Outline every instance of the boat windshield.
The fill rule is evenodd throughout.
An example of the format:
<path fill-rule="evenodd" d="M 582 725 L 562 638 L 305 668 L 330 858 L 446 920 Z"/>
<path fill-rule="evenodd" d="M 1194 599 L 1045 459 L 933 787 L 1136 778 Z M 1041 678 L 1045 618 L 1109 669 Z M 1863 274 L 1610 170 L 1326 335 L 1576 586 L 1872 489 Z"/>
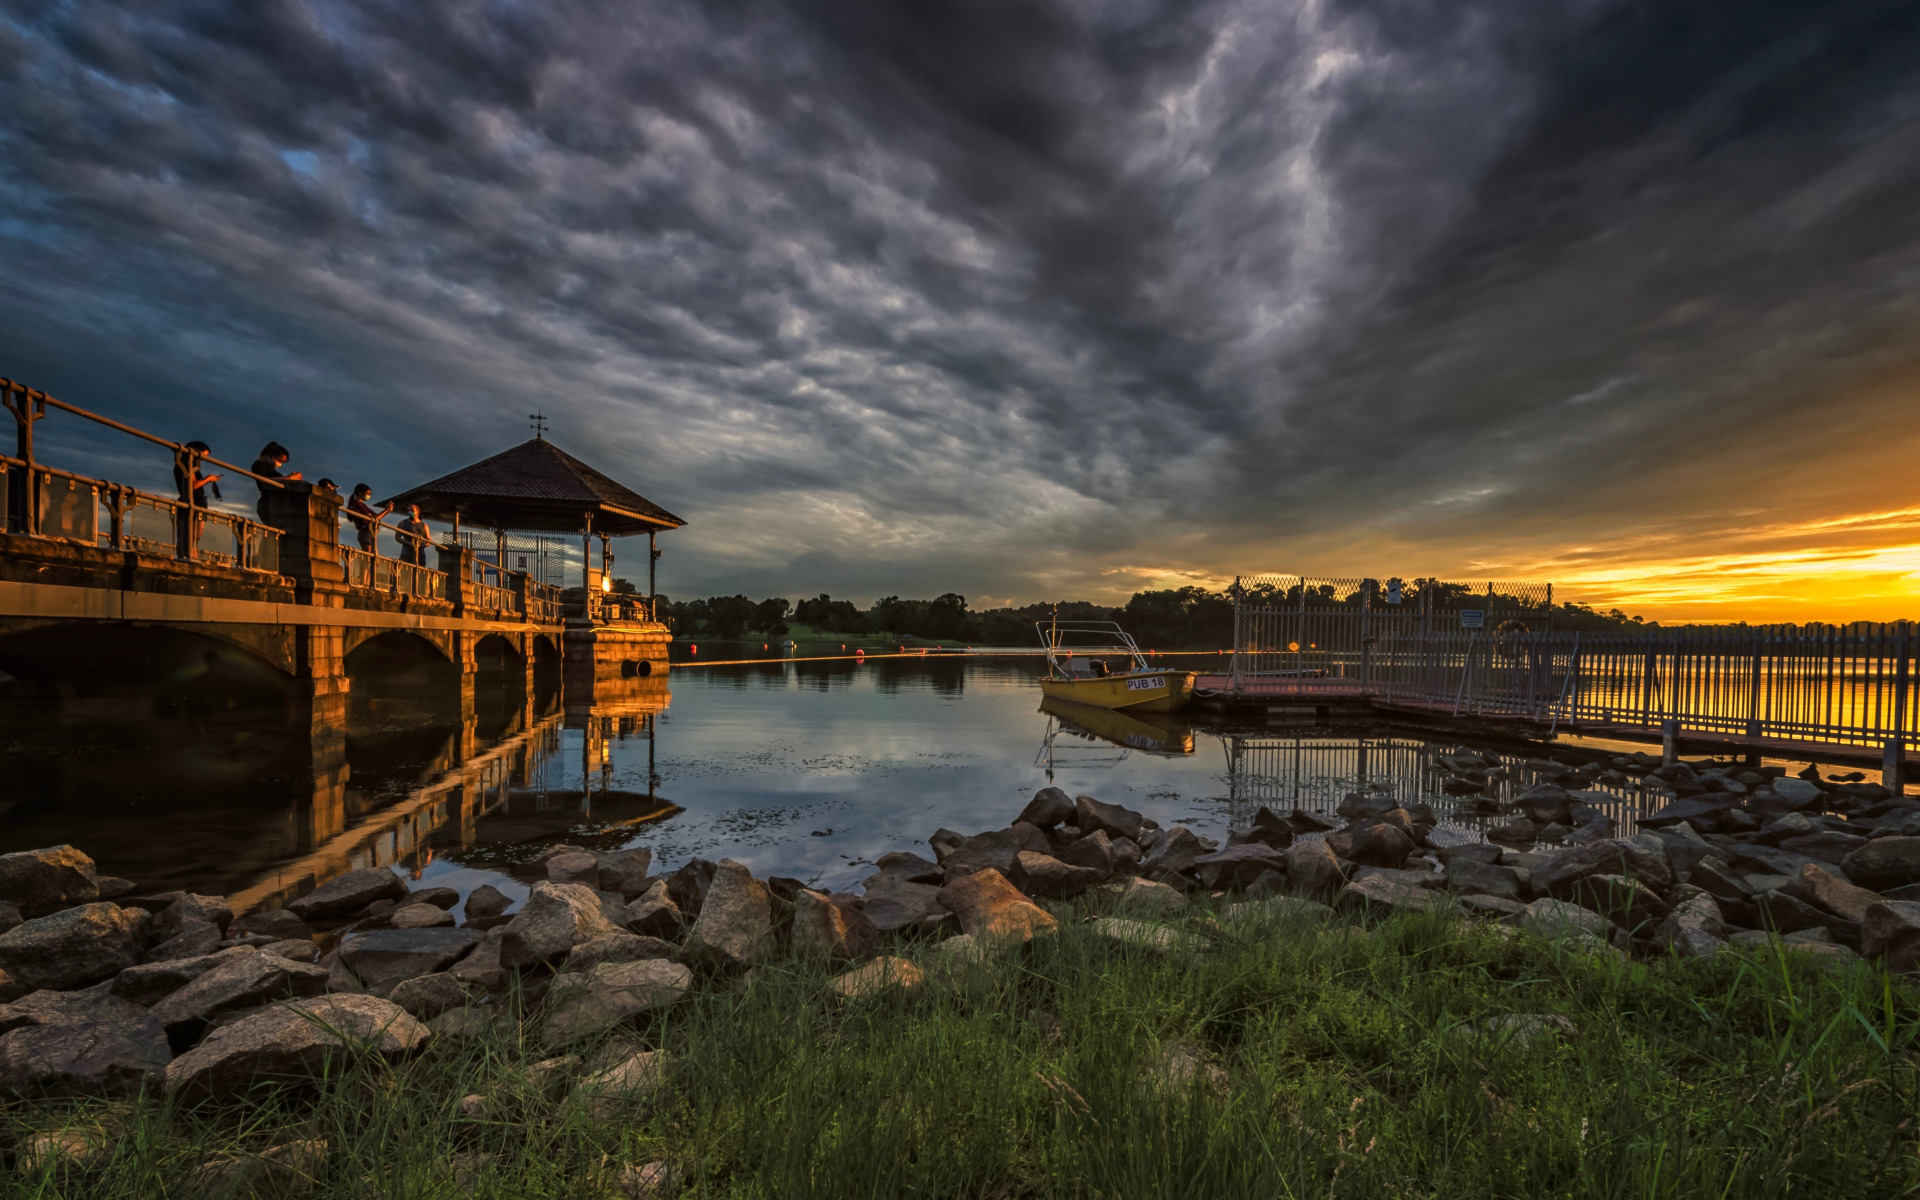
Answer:
<path fill-rule="evenodd" d="M 1133 638 L 1114 622 L 1080 621 L 1045 621 L 1035 625 L 1046 651 L 1050 675 L 1055 678 L 1070 679 L 1152 670 Z"/>

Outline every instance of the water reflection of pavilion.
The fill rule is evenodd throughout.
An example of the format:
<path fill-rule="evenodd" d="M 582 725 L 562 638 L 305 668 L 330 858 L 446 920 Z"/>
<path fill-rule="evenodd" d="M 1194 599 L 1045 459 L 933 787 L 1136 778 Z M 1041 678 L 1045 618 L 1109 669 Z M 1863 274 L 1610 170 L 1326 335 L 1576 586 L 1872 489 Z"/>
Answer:
<path fill-rule="evenodd" d="M 566 838 L 579 842 L 624 840 L 633 826 L 681 811 L 657 795 L 654 748 L 657 724 L 670 699 L 665 676 L 614 678 L 569 675 L 562 686 L 530 689 L 528 695 L 507 697 L 508 711 L 477 714 L 469 709 L 459 729 L 444 732 L 445 744 L 413 784 L 377 796 L 353 787 L 345 760 L 348 737 L 316 736 L 317 755 L 339 754 L 339 763 L 316 761 L 313 798 L 301 853 L 271 867 L 230 898 L 237 910 L 294 896 L 343 872 L 369 866 L 394 866 L 417 876 L 436 855 L 508 867 L 530 847 Z M 644 737 L 648 768 L 646 792 L 623 791 L 612 787 L 612 743 Z M 562 729 L 581 731 L 581 756 L 576 766 L 561 761 Z M 482 738 L 476 730 L 490 724 L 492 736 Z"/>

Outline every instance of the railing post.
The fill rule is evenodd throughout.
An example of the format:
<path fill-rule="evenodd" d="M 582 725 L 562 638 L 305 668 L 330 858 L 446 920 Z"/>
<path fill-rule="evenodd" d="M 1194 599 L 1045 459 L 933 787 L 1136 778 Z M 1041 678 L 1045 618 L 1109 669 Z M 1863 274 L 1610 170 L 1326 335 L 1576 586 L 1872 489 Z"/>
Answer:
<path fill-rule="evenodd" d="M 14 503 L 10 506 L 18 515 L 19 533 L 36 537 L 40 530 L 39 499 L 34 456 L 34 425 L 45 416 L 45 398 L 10 380 L 0 380 L 0 401 L 16 420 L 16 456 L 26 465 L 17 481 L 11 481 L 15 490 Z"/>
<path fill-rule="evenodd" d="M 1896 795 L 1902 794 L 1904 784 L 1904 749 L 1903 740 L 1898 737 L 1885 741 L 1883 747 L 1883 786 Z"/>
<path fill-rule="evenodd" d="M 1679 720 L 1670 717 L 1663 720 L 1661 725 L 1662 739 L 1662 765 L 1672 765 L 1678 761 L 1678 742 Z"/>
<path fill-rule="evenodd" d="M 474 551 L 458 541 L 437 546 L 438 569 L 446 575 L 448 582 L 448 600 L 454 604 L 454 616 L 466 618 L 474 614 L 477 591 L 474 579 Z"/>

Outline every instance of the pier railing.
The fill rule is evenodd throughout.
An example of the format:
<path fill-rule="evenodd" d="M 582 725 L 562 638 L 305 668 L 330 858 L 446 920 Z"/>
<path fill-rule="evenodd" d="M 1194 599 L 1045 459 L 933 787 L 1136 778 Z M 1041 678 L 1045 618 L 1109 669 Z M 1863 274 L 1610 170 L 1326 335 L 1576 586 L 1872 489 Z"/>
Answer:
<path fill-rule="evenodd" d="M 340 550 L 341 561 L 348 585 L 396 596 L 412 596 L 441 600 L 447 599 L 447 577 L 443 572 L 417 564 L 354 548 L 342 546 Z"/>
<path fill-rule="evenodd" d="M 105 480 L 91 478 L 6 456 L 0 456 L 0 529 L 17 534 L 66 541 L 113 550 L 200 561 L 247 570 L 278 573 L 281 531 L 233 514 L 194 506 Z"/>

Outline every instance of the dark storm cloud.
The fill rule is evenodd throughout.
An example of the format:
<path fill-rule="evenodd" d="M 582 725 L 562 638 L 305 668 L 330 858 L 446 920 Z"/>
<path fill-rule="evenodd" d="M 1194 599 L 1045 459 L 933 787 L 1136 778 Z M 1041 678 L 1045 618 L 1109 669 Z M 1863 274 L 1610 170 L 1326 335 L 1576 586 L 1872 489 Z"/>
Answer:
<path fill-rule="evenodd" d="M 1795 422 L 1847 416 L 1831 381 L 1896 356 L 1915 264 L 1916 16 L 1904 4 L 1504 2 L 740 3 L 18 3 L 0 15 L 0 246 L 10 265 L 0 304 L 0 371 L 171 431 L 189 427 L 235 444 L 297 439 L 308 466 L 345 462 L 388 491 L 516 440 L 533 405 L 557 416 L 556 439 L 697 522 L 676 543 L 672 589 L 984 590 L 1000 596 L 1132 586 L 1156 570 L 1210 572 L 1343 555 L 1364 571 L 1388 553 L 1486 554 L 1537 544 L 1542 528 L 1596 540 L 1648 520 L 1646 508 L 1737 484 Z"/>

